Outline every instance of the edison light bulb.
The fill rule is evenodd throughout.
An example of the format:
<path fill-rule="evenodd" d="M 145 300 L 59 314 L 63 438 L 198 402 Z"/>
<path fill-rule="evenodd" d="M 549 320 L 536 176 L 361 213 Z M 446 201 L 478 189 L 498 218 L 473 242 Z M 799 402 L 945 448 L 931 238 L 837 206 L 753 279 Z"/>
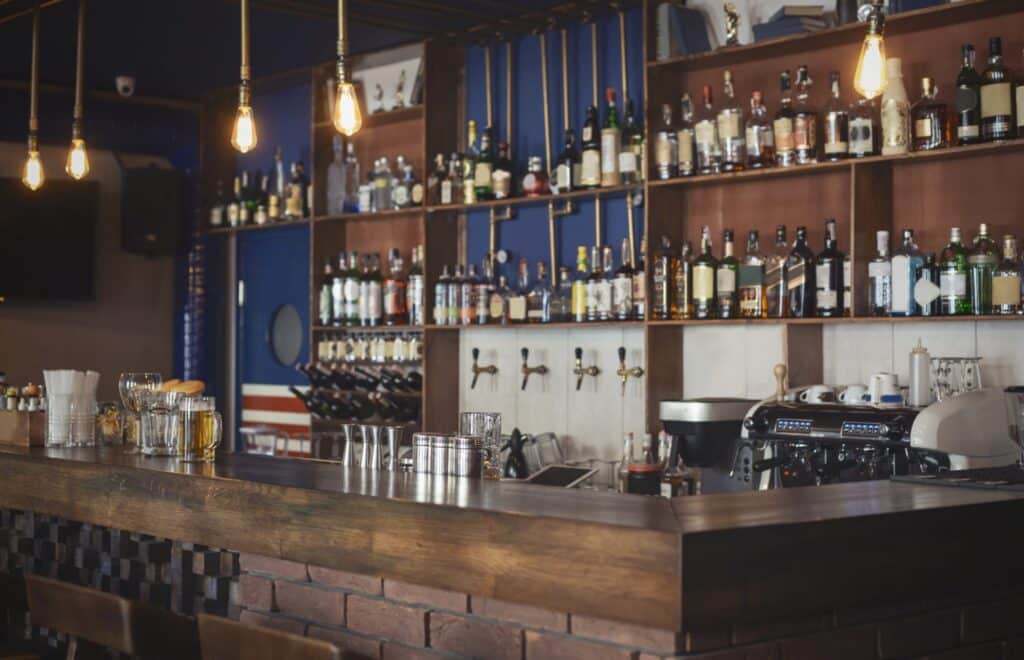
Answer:
<path fill-rule="evenodd" d="M 352 136 L 360 130 L 362 125 L 362 119 L 356 89 L 352 83 L 345 82 L 338 85 L 337 90 L 333 121 L 335 128 L 346 136 Z"/>
<path fill-rule="evenodd" d="M 231 140 L 231 144 L 240 152 L 244 154 L 252 150 L 256 145 L 258 140 L 252 107 L 248 105 L 240 105 L 237 112 Z"/>
<path fill-rule="evenodd" d="M 884 40 L 880 34 L 869 34 L 865 38 L 861 50 L 854 79 L 854 87 L 864 98 L 869 100 L 875 98 L 883 92 L 887 83 L 886 67 L 885 63 L 886 59 Z"/>
<path fill-rule="evenodd" d="M 65 169 L 68 175 L 77 180 L 80 180 L 87 176 L 90 170 L 89 160 L 83 139 L 73 139 L 71 143 L 71 147 L 67 157 Z"/>
<path fill-rule="evenodd" d="M 24 166 L 22 181 L 30 190 L 35 191 L 39 189 L 43 184 L 45 179 L 42 164 L 37 150 L 30 150 Z"/>

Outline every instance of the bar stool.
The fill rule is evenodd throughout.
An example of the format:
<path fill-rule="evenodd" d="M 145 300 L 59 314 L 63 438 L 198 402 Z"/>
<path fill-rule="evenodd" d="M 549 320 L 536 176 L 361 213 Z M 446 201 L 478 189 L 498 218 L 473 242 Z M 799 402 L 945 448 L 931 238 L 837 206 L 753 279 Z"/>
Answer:
<path fill-rule="evenodd" d="M 6 611 L 12 610 L 24 612 L 28 610 L 25 582 L 22 578 L 6 573 L 0 573 L 0 616 Z M 7 660 L 39 660 L 38 656 L 26 650 L 19 648 L 20 644 L 16 642 L 2 641 L 0 645 L 0 659 Z"/>
<path fill-rule="evenodd" d="M 126 599 L 93 589 L 86 588 L 43 577 L 30 575 L 26 577 L 29 609 L 33 624 L 65 633 L 68 637 L 67 660 L 74 660 L 89 647 L 108 647 L 122 653 L 149 658 L 173 660 L 199 657 L 199 644 L 195 623 L 190 619 L 141 602 Z"/>
<path fill-rule="evenodd" d="M 340 648 L 331 643 L 263 627 L 244 624 L 227 618 L 203 614 L 197 616 L 202 660 L 342 660 Z"/>

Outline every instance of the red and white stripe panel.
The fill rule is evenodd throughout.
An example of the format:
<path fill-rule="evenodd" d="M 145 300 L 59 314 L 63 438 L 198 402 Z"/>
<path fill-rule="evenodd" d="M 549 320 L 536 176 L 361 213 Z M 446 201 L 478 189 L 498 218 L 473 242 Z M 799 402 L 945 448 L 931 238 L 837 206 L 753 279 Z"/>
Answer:
<path fill-rule="evenodd" d="M 287 448 L 283 447 L 282 439 L 278 441 L 275 454 L 300 455 L 310 456 L 310 416 L 303 403 L 285 386 L 261 384 L 242 384 L 242 405 L 241 428 L 272 428 L 282 436 L 305 436 L 289 438 L 286 442 Z M 308 387 L 298 387 L 304 392 Z"/>

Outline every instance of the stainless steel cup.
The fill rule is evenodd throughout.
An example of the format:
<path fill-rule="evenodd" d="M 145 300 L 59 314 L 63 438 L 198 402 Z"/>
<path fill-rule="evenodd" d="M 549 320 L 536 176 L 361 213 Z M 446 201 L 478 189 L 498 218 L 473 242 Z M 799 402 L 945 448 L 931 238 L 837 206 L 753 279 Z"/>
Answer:
<path fill-rule="evenodd" d="M 478 435 L 458 435 L 453 440 L 454 448 L 452 454 L 452 458 L 449 462 L 453 467 L 454 476 L 478 478 L 482 477 L 483 461 L 482 437 Z"/>
<path fill-rule="evenodd" d="M 449 474 L 449 454 L 453 452 L 453 440 L 450 436 L 437 435 L 432 437 L 431 442 L 431 473 L 436 476 L 441 476 Z"/>
<path fill-rule="evenodd" d="M 385 463 L 385 469 L 389 471 L 396 472 L 400 471 L 399 464 L 399 456 L 404 438 L 406 428 L 404 426 L 395 425 L 384 427 L 386 442 L 387 440 L 387 455 Z"/>
<path fill-rule="evenodd" d="M 381 457 L 380 434 L 381 427 L 374 425 L 362 425 L 363 443 L 363 451 L 364 461 L 362 466 L 364 469 L 379 470 L 382 463 Z"/>
<path fill-rule="evenodd" d="M 414 433 L 412 441 L 413 443 L 413 468 L 416 473 L 430 474 L 432 469 L 431 456 L 431 442 L 433 435 L 424 433 Z"/>
<path fill-rule="evenodd" d="M 342 453 L 342 465 L 351 467 L 356 465 L 356 454 L 354 445 L 356 432 L 356 425 L 352 424 L 344 424 L 342 428 L 345 444 Z"/>

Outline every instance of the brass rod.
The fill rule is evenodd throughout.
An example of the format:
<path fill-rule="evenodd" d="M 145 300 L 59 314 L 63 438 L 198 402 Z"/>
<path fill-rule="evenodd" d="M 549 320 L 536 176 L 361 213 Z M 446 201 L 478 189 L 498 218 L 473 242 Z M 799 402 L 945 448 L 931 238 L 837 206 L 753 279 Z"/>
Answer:
<path fill-rule="evenodd" d="M 555 221 L 554 202 L 548 201 L 548 223 L 549 245 L 550 268 L 552 281 L 557 281 L 556 239 L 555 234 Z"/>
<path fill-rule="evenodd" d="M 485 74 L 486 96 L 486 105 L 487 127 L 493 126 L 492 84 L 492 73 L 491 50 L 489 44 L 485 44 Z"/>
<path fill-rule="evenodd" d="M 625 21 L 625 13 L 620 9 L 618 13 L 619 25 L 620 51 L 620 62 L 622 85 L 622 102 L 625 103 L 628 98 L 628 84 L 627 61 L 627 51 Z"/>
<path fill-rule="evenodd" d="M 76 73 L 75 94 L 73 114 L 73 138 L 80 137 L 81 127 L 81 121 L 83 117 L 84 53 L 84 39 L 85 33 L 84 26 L 86 11 L 86 0 L 79 0 L 76 53 Z"/>
<path fill-rule="evenodd" d="M 598 105 L 598 98 L 599 94 L 598 89 L 599 85 L 598 76 L 598 30 L 597 21 L 596 17 L 591 25 L 591 47 L 592 81 L 592 103 L 596 108 Z"/>
<path fill-rule="evenodd" d="M 542 86 L 545 144 L 546 171 L 551 171 L 551 147 L 548 78 L 547 47 L 546 33 L 542 32 L 540 35 L 541 64 L 542 72 Z"/>
<path fill-rule="evenodd" d="M 563 109 L 563 129 L 567 131 L 570 126 L 569 93 L 567 57 L 567 29 L 561 28 L 561 50 Z"/>
<path fill-rule="evenodd" d="M 34 7 L 33 8 L 15 12 L 7 15 L 0 18 L 0 25 L 10 22 L 18 18 L 32 14 L 36 11 Z M 60 3 L 64 0 L 48 0 L 39 4 L 39 9 L 44 9 Z"/>
<path fill-rule="evenodd" d="M 347 37 L 346 6 L 346 0 L 338 0 L 338 7 L 337 15 L 338 25 L 339 55 L 346 55 L 348 50 L 342 51 L 342 46 L 347 47 L 348 42 Z"/>
<path fill-rule="evenodd" d="M 512 128 L 513 124 L 512 117 L 512 77 L 513 73 L 512 60 L 512 44 L 510 39 L 506 44 L 506 61 L 505 84 L 505 112 L 507 153 L 507 158 L 511 161 L 513 147 Z"/>
<path fill-rule="evenodd" d="M 492 206 L 489 210 L 489 251 L 488 253 L 489 257 L 492 261 L 492 269 L 493 267 L 493 259 L 496 249 L 496 227 L 495 210 Z"/>
<path fill-rule="evenodd" d="M 241 73 L 240 77 L 242 81 L 248 81 L 250 77 L 249 48 L 249 0 L 240 0 L 241 36 Z"/>
<path fill-rule="evenodd" d="M 598 195 L 595 200 L 595 245 L 599 247 L 602 245 L 601 240 L 601 224 L 602 208 L 601 199 Z"/>
<path fill-rule="evenodd" d="M 628 241 L 630 266 L 635 268 L 636 263 L 635 254 L 635 236 L 634 221 L 633 198 L 633 192 L 628 190 L 626 197 L 628 232 Z"/>
<path fill-rule="evenodd" d="M 39 54 L 40 10 L 40 3 L 37 1 L 34 6 L 33 13 L 33 24 L 31 56 L 30 106 L 29 129 L 30 134 L 29 139 L 31 143 L 35 139 L 38 129 L 38 115 L 37 111 L 38 101 L 38 76 Z M 36 148 L 30 145 L 30 149 Z"/>

